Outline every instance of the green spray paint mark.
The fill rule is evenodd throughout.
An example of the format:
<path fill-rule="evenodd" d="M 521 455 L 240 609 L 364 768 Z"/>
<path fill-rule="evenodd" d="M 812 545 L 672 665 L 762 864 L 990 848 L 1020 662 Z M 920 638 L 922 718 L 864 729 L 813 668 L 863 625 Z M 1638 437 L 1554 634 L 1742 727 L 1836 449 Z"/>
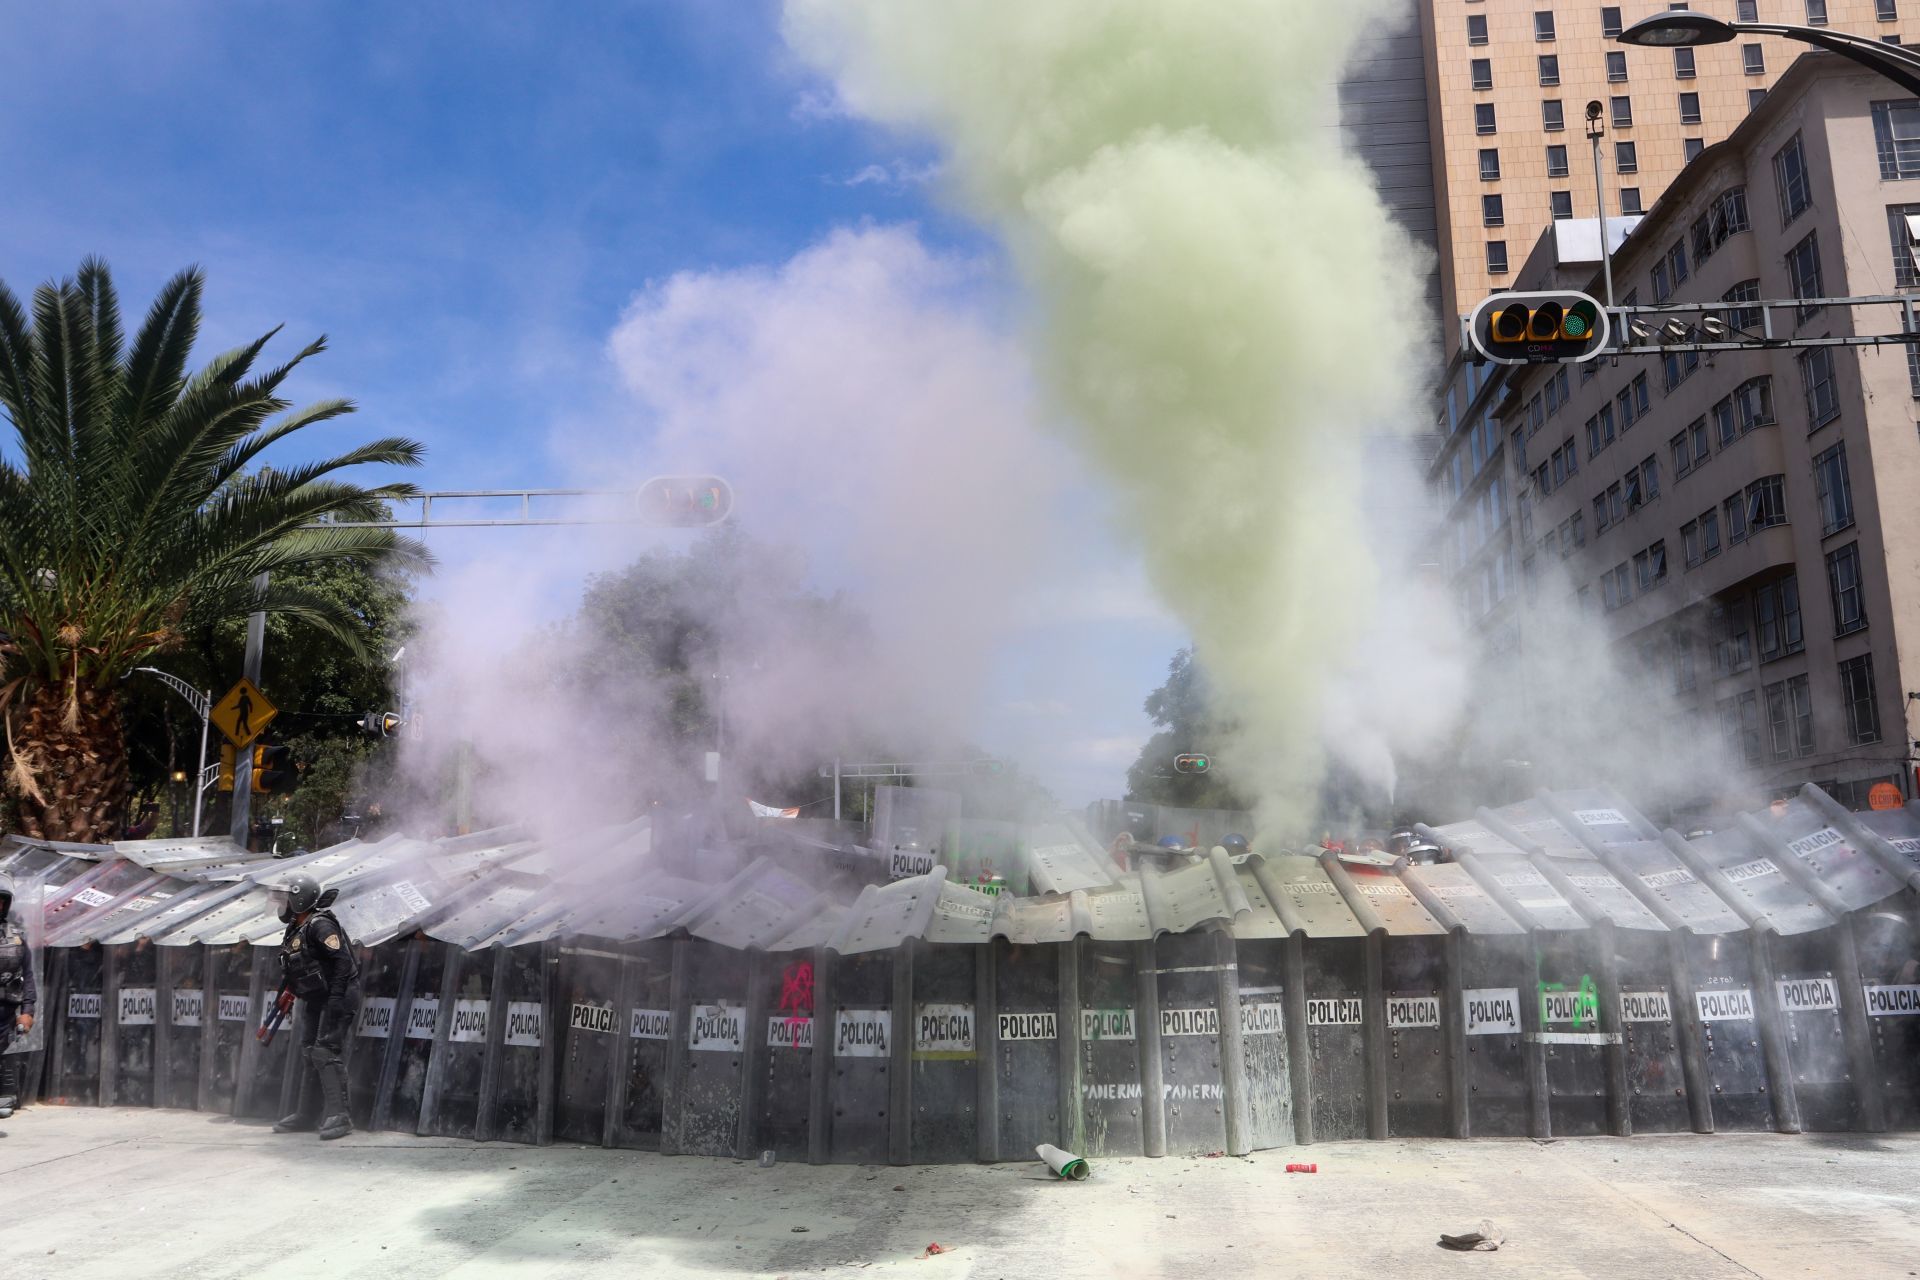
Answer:
<path fill-rule="evenodd" d="M 1569 1021 L 1574 1028 L 1582 1030 L 1599 1027 L 1599 1003 L 1597 987 L 1591 975 L 1583 975 L 1579 985 L 1570 993 L 1565 983 L 1538 983 L 1540 1021 L 1543 1026 Z"/>

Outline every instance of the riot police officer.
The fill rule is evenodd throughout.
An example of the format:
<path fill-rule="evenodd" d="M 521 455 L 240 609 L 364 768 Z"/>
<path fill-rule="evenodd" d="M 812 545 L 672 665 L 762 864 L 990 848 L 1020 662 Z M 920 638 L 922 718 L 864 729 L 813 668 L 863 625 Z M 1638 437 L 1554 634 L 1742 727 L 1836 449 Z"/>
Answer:
<path fill-rule="evenodd" d="M 361 1001 L 358 964 L 346 932 L 329 909 L 338 890 L 323 891 L 311 874 L 295 873 L 275 895 L 281 900 L 279 918 L 288 925 L 279 951 L 284 984 L 303 1005 L 301 1050 L 312 1075 L 303 1074 L 298 1109 L 275 1124 L 274 1132 L 308 1131 L 317 1127 L 321 1140 L 341 1138 L 351 1132 L 345 1069 L 341 1055 Z M 310 1084 L 318 1084 L 319 1098 L 315 1100 Z"/>
<path fill-rule="evenodd" d="M 0 872 L 0 1119 L 10 1116 L 17 1104 L 20 1056 L 6 1053 L 16 1029 L 21 1035 L 29 1032 L 34 1022 L 37 999 L 30 948 L 25 936 L 23 924 L 11 916 L 15 890 L 10 876 Z"/>

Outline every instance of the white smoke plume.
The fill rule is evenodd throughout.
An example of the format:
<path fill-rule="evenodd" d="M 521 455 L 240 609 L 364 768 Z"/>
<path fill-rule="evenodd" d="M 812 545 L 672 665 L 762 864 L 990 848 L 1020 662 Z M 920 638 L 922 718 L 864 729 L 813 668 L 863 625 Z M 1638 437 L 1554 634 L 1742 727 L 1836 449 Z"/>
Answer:
<path fill-rule="evenodd" d="M 999 232 L 1031 294 L 1038 374 L 1082 455 L 1119 495 L 1123 525 L 1138 536 L 1152 583 L 1188 628 L 1238 738 L 1220 753 L 1236 784 L 1259 795 L 1264 826 L 1296 829 L 1314 814 L 1329 747 L 1384 789 L 1392 788 L 1396 755 L 1429 744 L 1458 707 L 1458 664 L 1429 657 L 1449 618 L 1401 582 L 1402 564 L 1375 553 L 1373 507 L 1410 500 L 1410 491 L 1387 492 L 1362 465 L 1368 434 L 1421 427 L 1433 358 L 1399 317 L 1422 295 L 1423 255 L 1388 216 L 1366 171 L 1330 127 L 1332 83 L 1365 34 L 1405 12 L 1386 0 L 1321 5 L 1292 0 L 1220 0 L 1200 6 L 1138 0 L 1043 5 L 1017 0 L 910 6 L 887 0 L 788 0 L 789 43 L 834 77 L 845 105 L 885 124 L 932 135 L 949 155 L 942 172 L 958 200 Z"/>

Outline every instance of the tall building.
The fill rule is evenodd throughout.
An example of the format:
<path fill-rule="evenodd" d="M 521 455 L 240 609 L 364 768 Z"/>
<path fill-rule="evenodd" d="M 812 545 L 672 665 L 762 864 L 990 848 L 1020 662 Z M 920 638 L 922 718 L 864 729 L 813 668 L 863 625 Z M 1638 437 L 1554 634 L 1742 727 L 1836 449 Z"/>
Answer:
<path fill-rule="evenodd" d="M 1398 222 L 1413 238 L 1433 250 L 1436 258 L 1425 292 L 1434 317 L 1443 316 L 1433 140 L 1430 134 L 1428 75 L 1420 25 L 1410 9 L 1401 25 L 1375 34 L 1361 49 L 1337 86 L 1338 126 L 1348 147 L 1371 168 L 1383 202 Z"/>
<path fill-rule="evenodd" d="M 1902 0 L 1699 0 L 1679 5 L 1647 0 L 1617 6 L 1546 0 L 1419 0 L 1431 134 L 1443 316 L 1458 317 L 1491 290 L 1510 288 L 1521 259 L 1549 219 L 1596 216 L 1594 171 L 1586 128 L 1586 104 L 1599 102 L 1606 131 L 1601 158 L 1609 216 L 1637 214 L 1652 205 L 1689 160 L 1736 129 L 1800 47 L 1770 39 L 1688 49 L 1630 48 L 1611 39 L 1625 26 L 1668 8 L 1689 8 L 1727 19 L 1828 25 L 1898 40 Z M 1449 355 L 1458 345 L 1457 327 L 1449 323 L 1445 341 Z"/>
<path fill-rule="evenodd" d="M 1447 514 L 1446 571 L 1492 646 L 1520 644 L 1530 609 L 1575 607 L 1675 709 L 1694 735 L 1719 734 L 1748 788 L 1779 793 L 1814 780 L 1856 805 L 1875 782 L 1892 781 L 1913 797 L 1907 690 L 1920 684 L 1920 510 L 1910 498 L 1920 480 L 1920 351 L 1898 345 L 1656 356 L 1631 351 L 1578 365 L 1478 368 L 1456 360 L 1441 426 L 1449 435 L 1430 475 Z M 1722 302 L 1716 314 L 1737 330 L 1759 331 L 1758 301 L 1920 292 L 1920 104 L 1880 77 L 1830 55 L 1809 54 L 1794 62 L 1768 97 L 1670 183 L 1611 259 L 1620 303 Z M 1599 291 L 1596 238 L 1551 225 L 1516 273 L 1515 288 L 1568 285 Z M 1796 338 L 1903 333 L 1900 308 L 1775 307 L 1773 333 Z"/>

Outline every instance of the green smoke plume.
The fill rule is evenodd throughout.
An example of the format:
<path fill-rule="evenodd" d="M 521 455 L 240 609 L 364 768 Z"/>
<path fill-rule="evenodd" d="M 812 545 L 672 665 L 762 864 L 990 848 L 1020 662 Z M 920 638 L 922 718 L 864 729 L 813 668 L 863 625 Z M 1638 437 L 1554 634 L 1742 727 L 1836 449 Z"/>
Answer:
<path fill-rule="evenodd" d="M 1331 88 L 1362 36 L 1400 11 L 1382 0 L 1321 4 L 1295 0 L 938 0 L 788 0 L 788 42 L 835 78 L 846 105 L 870 118 L 939 139 L 956 198 L 998 231 L 1032 295 L 1037 368 L 1087 460 L 1117 492 L 1156 589 L 1188 626 L 1226 716 L 1241 726 L 1234 742 L 1210 745 L 1238 788 L 1260 795 L 1263 826 L 1295 829 L 1313 815 L 1330 745 L 1392 787 L 1393 727 L 1358 711 L 1378 705 L 1363 684 L 1398 677 L 1378 642 L 1382 568 L 1368 546 L 1360 462 L 1368 433 L 1415 427 L 1427 360 L 1422 253 L 1389 218 L 1363 165 L 1340 146 Z"/>

